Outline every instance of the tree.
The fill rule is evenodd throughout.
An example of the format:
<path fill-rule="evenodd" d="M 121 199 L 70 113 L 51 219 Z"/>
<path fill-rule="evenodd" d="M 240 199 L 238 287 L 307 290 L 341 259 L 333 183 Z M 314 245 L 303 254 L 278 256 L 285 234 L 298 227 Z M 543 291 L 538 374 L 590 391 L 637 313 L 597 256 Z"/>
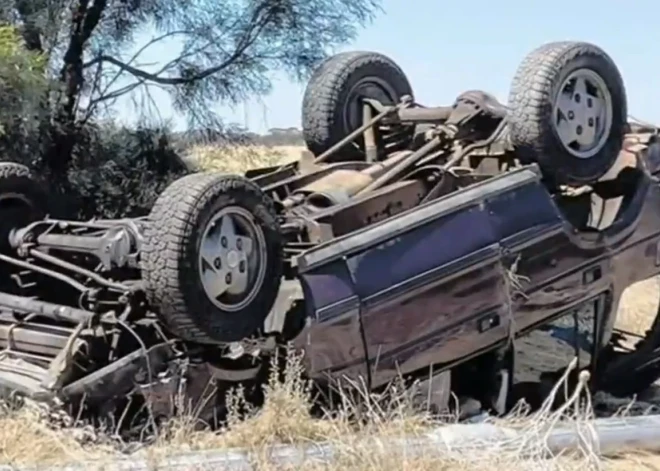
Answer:
<path fill-rule="evenodd" d="M 21 141 L 29 131 L 38 128 L 40 114 L 43 110 L 43 98 L 48 89 L 48 84 L 45 74 L 45 61 L 42 55 L 28 51 L 23 46 L 20 35 L 16 29 L 10 26 L 0 26 L 0 140 L 10 136 L 15 140 Z"/>
<path fill-rule="evenodd" d="M 38 152 L 39 142 L 33 138 L 38 133 L 41 124 L 47 113 L 44 107 L 44 99 L 48 96 L 49 84 L 45 74 L 46 62 L 41 54 L 28 51 L 24 46 L 18 31 L 13 26 L 0 26 L 0 154 L 3 160 L 29 161 L 26 163 L 34 163 L 34 156 Z M 17 156 L 27 156 L 24 160 Z"/>
<path fill-rule="evenodd" d="M 46 59 L 45 71 L 60 85 L 58 91 L 49 103 L 51 112 L 44 160 L 53 178 L 60 178 L 66 175 L 83 126 L 123 95 L 140 91 L 147 94 L 152 87 L 164 88 L 173 95 L 175 107 L 188 117 L 191 127 L 217 128 L 222 122 L 210 111 L 212 102 L 237 102 L 251 96 L 267 93 L 271 90 L 270 72 L 283 69 L 295 79 L 302 79 L 331 51 L 354 37 L 358 28 L 370 21 L 379 8 L 380 0 L 11 0 L 5 0 L 0 8 L 0 20 L 20 28 L 25 48 Z M 155 70 L 140 64 L 140 52 L 164 40 L 178 49 L 169 62 Z M 137 33 L 144 30 L 154 30 L 154 38 L 129 57 L 126 53 L 134 44 Z"/>

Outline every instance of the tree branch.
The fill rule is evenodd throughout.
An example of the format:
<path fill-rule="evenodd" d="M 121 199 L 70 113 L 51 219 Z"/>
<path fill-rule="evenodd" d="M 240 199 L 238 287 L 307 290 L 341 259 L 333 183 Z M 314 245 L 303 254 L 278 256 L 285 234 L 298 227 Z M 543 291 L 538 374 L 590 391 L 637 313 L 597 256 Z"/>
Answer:
<path fill-rule="evenodd" d="M 114 57 L 106 55 L 100 55 L 88 63 L 89 65 L 100 62 L 106 62 L 112 64 L 117 67 L 123 72 L 127 72 L 140 79 L 162 85 L 175 86 L 188 84 L 205 79 L 222 71 L 229 67 L 242 57 L 258 38 L 262 31 L 267 26 L 274 16 L 278 9 L 270 7 L 268 2 L 263 2 L 253 13 L 248 25 L 250 25 L 237 43 L 236 47 L 226 60 L 216 66 L 210 67 L 198 73 L 185 76 L 175 77 L 163 77 L 159 75 L 164 71 L 151 73 L 139 68 L 133 66 Z M 181 60 L 181 57 L 169 63 L 171 65 Z"/>
<path fill-rule="evenodd" d="M 83 58 L 86 44 L 96 28 L 107 5 L 107 0 L 94 0 L 90 7 L 90 0 L 78 0 L 77 8 L 73 10 L 69 42 L 63 60 L 63 65 L 60 72 L 60 79 L 64 86 L 64 103 L 60 104 L 56 118 L 57 125 L 53 129 L 53 142 L 48 152 L 46 160 L 53 174 L 64 181 L 65 174 L 76 140 L 76 123 L 75 119 L 76 109 L 84 83 Z"/>
<path fill-rule="evenodd" d="M 192 34 L 192 31 L 186 30 L 178 30 L 174 31 L 171 31 L 155 37 L 150 40 L 138 49 L 131 57 L 128 62 L 129 64 L 133 62 L 147 49 L 153 45 L 161 41 L 174 36 L 179 35 L 183 35 Z M 88 68 L 102 62 L 99 58 L 103 56 L 97 56 L 97 57 L 83 64 L 83 68 Z"/>
<path fill-rule="evenodd" d="M 92 93 L 86 112 L 85 121 L 91 116 L 98 105 L 104 102 L 115 100 L 124 95 L 132 92 L 139 87 L 145 84 L 146 80 L 142 79 L 115 90 L 110 91 L 111 87 L 120 77 L 124 71 L 120 69 L 108 82 L 102 91 L 94 98 Z M 146 43 L 137 51 L 133 55 L 128 61 L 128 65 L 137 60 L 144 51 L 154 44 L 170 37 L 181 34 L 189 34 L 191 31 L 182 30 L 178 30 L 163 34 L 152 39 Z M 169 68 L 179 60 L 187 55 L 185 54 L 168 63 L 154 74 L 159 75 Z M 83 67 L 90 67 L 96 63 L 101 68 L 103 61 L 93 60 L 83 64 Z"/>

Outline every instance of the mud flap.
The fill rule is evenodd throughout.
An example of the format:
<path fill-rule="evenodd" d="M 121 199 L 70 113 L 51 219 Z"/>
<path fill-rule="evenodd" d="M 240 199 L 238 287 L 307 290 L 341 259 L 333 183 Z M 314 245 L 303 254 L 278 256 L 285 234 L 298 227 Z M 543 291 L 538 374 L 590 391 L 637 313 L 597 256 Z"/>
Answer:
<path fill-rule="evenodd" d="M 262 364 L 248 368 L 235 370 L 229 370 L 214 366 L 206 362 L 192 362 L 186 359 L 170 362 L 168 370 L 159 375 L 152 383 L 147 382 L 136 386 L 135 392 L 141 395 L 148 406 L 151 413 L 155 419 L 170 418 L 178 414 L 194 417 L 199 424 L 217 426 L 227 412 L 226 403 L 226 397 L 230 390 L 240 385 L 243 389 L 244 399 L 248 401 L 254 396 L 255 391 L 261 390 L 263 366 Z"/>

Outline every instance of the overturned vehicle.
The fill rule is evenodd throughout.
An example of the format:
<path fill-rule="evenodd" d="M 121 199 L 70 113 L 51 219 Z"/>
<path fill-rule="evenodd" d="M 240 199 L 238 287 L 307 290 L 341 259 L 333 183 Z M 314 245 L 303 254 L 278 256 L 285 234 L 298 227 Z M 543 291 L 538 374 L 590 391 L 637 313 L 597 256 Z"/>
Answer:
<path fill-rule="evenodd" d="M 628 123 L 624 82 L 611 58 L 596 46 L 576 41 L 542 45 L 525 58 L 514 78 L 507 107 L 482 90 L 463 93 L 448 107 L 419 106 L 406 76 L 392 60 L 378 53 L 348 52 L 330 58 L 312 75 L 303 100 L 303 133 L 309 151 L 294 163 L 251 170 L 242 176 L 200 172 L 180 178 L 161 194 L 147 218 L 127 220 L 64 221 L 51 219 L 45 189 L 24 166 L 0 163 L 0 385 L 6 390 L 38 400 L 63 402 L 103 416 L 134 400 L 164 414 L 172 413 L 172 397 L 179 393 L 203 405 L 208 418 L 223 406 L 220 392 L 236 384 L 258 385 L 277 347 L 290 342 L 304 351 L 306 374 L 321 386 L 349 378 L 376 391 L 400 377 L 420 388 L 434 409 L 447 408 L 450 394 L 479 401 L 482 407 L 502 414 L 519 398 L 542 397 L 549 381 L 560 376 L 573 358 L 592 373 L 591 387 L 622 395 L 637 392 L 656 380 L 660 326 L 627 347 L 614 327 L 619 299 L 627 286 L 660 273 L 660 151 L 655 128 Z M 204 398 L 210 382 L 217 398 Z"/>

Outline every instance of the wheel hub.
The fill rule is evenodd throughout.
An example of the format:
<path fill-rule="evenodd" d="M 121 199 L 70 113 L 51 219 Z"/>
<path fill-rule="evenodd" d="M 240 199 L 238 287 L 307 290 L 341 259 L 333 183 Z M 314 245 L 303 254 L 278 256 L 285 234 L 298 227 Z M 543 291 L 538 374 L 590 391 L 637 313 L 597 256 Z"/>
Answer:
<path fill-rule="evenodd" d="M 237 251 L 232 250 L 231 249 L 227 255 L 227 262 L 229 266 L 230 269 L 234 269 L 238 267 L 239 263 L 239 259 L 240 257 Z"/>
<path fill-rule="evenodd" d="M 344 128 L 347 134 L 363 125 L 363 111 L 365 98 L 373 99 L 384 105 L 390 106 L 398 103 L 398 96 L 396 91 L 390 84 L 378 77 L 368 77 L 359 81 L 350 89 L 343 113 Z M 400 126 L 385 126 L 376 124 L 376 139 L 379 145 L 383 145 L 393 139 L 400 130 Z M 354 142 L 353 145 L 359 145 Z"/>
<path fill-rule="evenodd" d="M 254 221 L 249 212 L 239 207 L 227 207 L 218 212 L 211 219 L 204 231 L 201 241 L 199 259 L 199 272 L 201 283 L 208 298 L 218 307 L 227 311 L 237 311 L 247 305 L 257 294 L 263 282 L 266 265 L 265 238 L 263 231 Z"/>
<path fill-rule="evenodd" d="M 397 95 L 394 89 L 385 81 L 377 77 L 369 77 L 359 81 L 353 86 L 349 92 L 344 113 L 344 123 L 345 129 L 350 130 L 358 128 L 363 124 L 362 119 L 363 115 L 362 111 L 364 98 L 370 98 L 378 101 L 385 105 L 389 105 L 396 104 Z"/>
<path fill-rule="evenodd" d="M 589 69 L 578 69 L 571 73 L 563 82 L 556 97 L 554 109 L 555 128 L 561 143 L 568 152 L 578 158 L 585 159 L 592 157 L 600 151 L 607 141 L 612 124 L 613 108 L 611 95 L 606 84 L 600 75 Z"/>

